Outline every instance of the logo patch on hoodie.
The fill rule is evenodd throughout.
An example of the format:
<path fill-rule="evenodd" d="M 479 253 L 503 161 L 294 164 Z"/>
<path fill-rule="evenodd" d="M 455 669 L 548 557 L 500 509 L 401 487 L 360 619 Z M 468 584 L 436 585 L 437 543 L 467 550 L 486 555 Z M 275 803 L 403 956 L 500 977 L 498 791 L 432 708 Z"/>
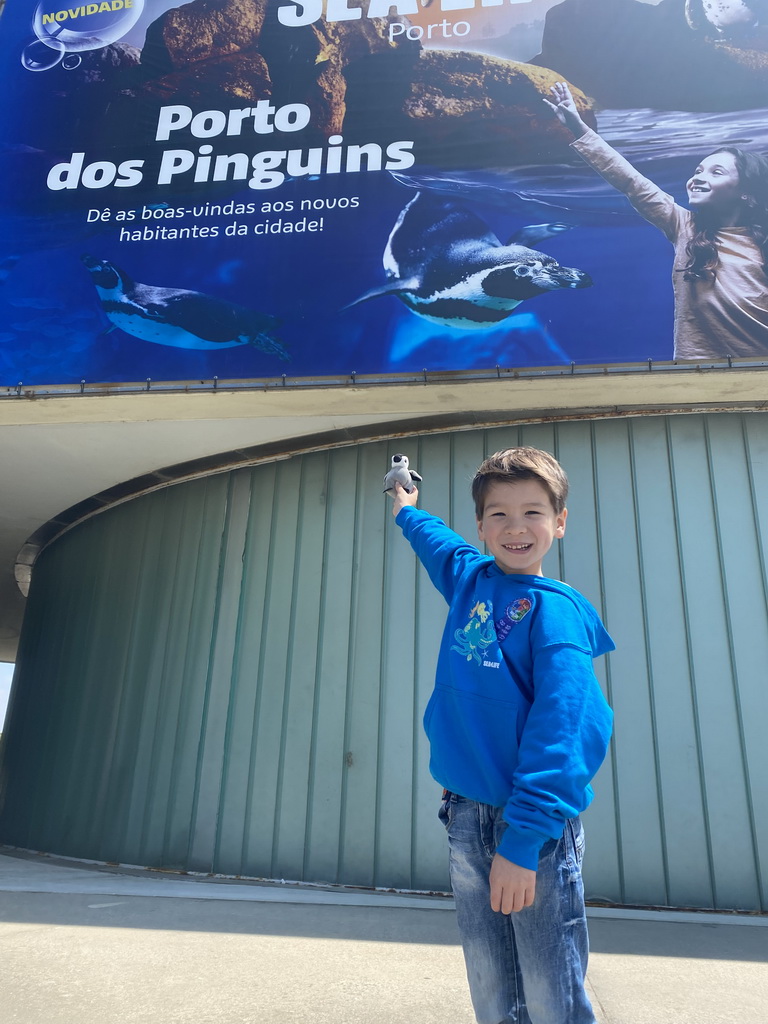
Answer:
<path fill-rule="evenodd" d="M 499 642 L 502 642 L 509 634 L 514 626 L 522 620 L 532 608 L 532 602 L 527 598 L 518 598 L 509 604 L 506 609 L 503 617 L 495 623 L 496 632 Z"/>

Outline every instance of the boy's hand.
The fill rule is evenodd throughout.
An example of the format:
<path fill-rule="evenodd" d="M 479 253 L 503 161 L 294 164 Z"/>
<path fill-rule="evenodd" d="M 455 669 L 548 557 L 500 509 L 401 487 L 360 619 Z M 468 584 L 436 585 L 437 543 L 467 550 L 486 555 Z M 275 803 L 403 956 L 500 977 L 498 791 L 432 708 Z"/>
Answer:
<path fill-rule="evenodd" d="M 554 112 L 560 122 L 568 128 L 575 136 L 579 137 L 587 131 L 588 127 L 581 117 L 568 85 L 564 82 L 559 82 L 554 84 L 550 90 L 553 96 L 554 102 L 542 97 L 547 106 Z"/>
<path fill-rule="evenodd" d="M 491 906 L 494 911 L 508 914 L 520 911 L 534 902 L 536 882 L 536 872 L 517 865 L 497 853 L 492 861 L 490 873 Z"/>
<path fill-rule="evenodd" d="M 418 501 L 418 489 L 414 487 L 412 492 L 408 493 L 402 485 L 396 480 L 394 484 L 395 494 L 393 504 L 393 515 L 396 516 L 403 507 L 410 506 L 416 506 Z"/>

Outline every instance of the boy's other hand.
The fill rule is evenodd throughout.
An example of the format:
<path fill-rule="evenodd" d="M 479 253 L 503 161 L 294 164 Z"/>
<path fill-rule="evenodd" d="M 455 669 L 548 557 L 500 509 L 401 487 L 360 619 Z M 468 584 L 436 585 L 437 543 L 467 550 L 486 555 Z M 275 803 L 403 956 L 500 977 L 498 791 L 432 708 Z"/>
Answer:
<path fill-rule="evenodd" d="M 517 865 L 497 853 L 492 861 L 490 873 L 491 906 L 494 911 L 508 914 L 520 911 L 534 902 L 536 882 L 536 872 Z"/>
<path fill-rule="evenodd" d="M 396 516 L 403 507 L 410 506 L 416 506 L 418 501 L 418 489 L 414 488 L 412 492 L 407 492 L 403 486 L 396 480 L 394 485 L 395 493 L 393 504 L 393 515 Z"/>

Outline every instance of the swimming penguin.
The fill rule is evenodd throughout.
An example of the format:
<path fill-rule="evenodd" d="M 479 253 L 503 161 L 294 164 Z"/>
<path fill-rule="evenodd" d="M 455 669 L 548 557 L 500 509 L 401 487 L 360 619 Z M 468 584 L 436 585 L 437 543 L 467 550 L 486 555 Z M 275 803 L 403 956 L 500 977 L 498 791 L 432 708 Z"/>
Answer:
<path fill-rule="evenodd" d="M 168 288 L 136 283 L 111 262 L 84 255 L 82 260 L 89 272 L 99 295 L 104 312 L 111 322 L 125 332 L 146 341 L 185 349 L 212 350 L 248 345 L 285 360 L 290 356 L 273 334 L 278 322 L 275 318 L 200 292 L 176 288 Z"/>
<path fill-rule="evenodd" d="M 559 222 L 551 222 L 547 223 L 527 225 L 517 230 L 506 243 L 534 247 L 547 238 L 556 237 L 560 234 L 571 229 L 572 225 Z"/>
<path fill-rule="evenodd" d="M 561 266 L 555 259 L 535 249 L 519 244 L 503 245 L 482 219 L 463 206 L 434 193 L 418 192 L 402 211 L 389 237 L 383 260 L 388 283 L 367 292 L 350 305 L 385 295 L 396 295 L 413 312 L 435 323 L 462 329 L 482 329 L 496 324 L 506 318 L 520 302 L 555 289 L 588 287 L 593 283 L 586 272 Z"/>
<path fill-rule="evenodd" d="M 413 492 L 415 482 L 422 482 L 422 477 L 414 471 L 409 469 L 409 458 L 402 454 L 394 454 L 391 460 L 391 468 L 384 478 L 384 492 L 394 498 L 396 493 L 395 488 L 395 482 L 399 482 L 409 494 Z"/>

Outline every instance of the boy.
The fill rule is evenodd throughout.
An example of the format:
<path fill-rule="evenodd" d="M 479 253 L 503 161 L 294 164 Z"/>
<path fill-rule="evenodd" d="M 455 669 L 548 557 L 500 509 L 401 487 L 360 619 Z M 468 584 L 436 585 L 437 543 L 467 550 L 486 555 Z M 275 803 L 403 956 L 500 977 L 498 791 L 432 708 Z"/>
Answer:
<path fill-rule="evenodd" d="M 486 544 L 491 557 L 484 556 L 438 519 L 415 507 L 418 495 L 397 485 L 393 512 L 400 527 L 450 607 L 438 661 L 435 688 L 423 718 L 431 749 L 430 771 L 445 790 L 440 816 L 448 830 L 451 880 L 473 1004 L 478 1024 L 594 1024 L 595 1019 L 584 989 L 588 947 L 581 872 L 583 834 L 578 816 L 592 800 L 590 781 L 605 757 L 613 719 L 593 672 L 592 659 L 615 647 L 594 609 L 576 590 L 542 576 L 542 558 L 565 529 L 568 480 L 558 462 L 546 452 L 524 447 L 499 452 L 483 462 L 472 483 L 479 539 Z"/>

